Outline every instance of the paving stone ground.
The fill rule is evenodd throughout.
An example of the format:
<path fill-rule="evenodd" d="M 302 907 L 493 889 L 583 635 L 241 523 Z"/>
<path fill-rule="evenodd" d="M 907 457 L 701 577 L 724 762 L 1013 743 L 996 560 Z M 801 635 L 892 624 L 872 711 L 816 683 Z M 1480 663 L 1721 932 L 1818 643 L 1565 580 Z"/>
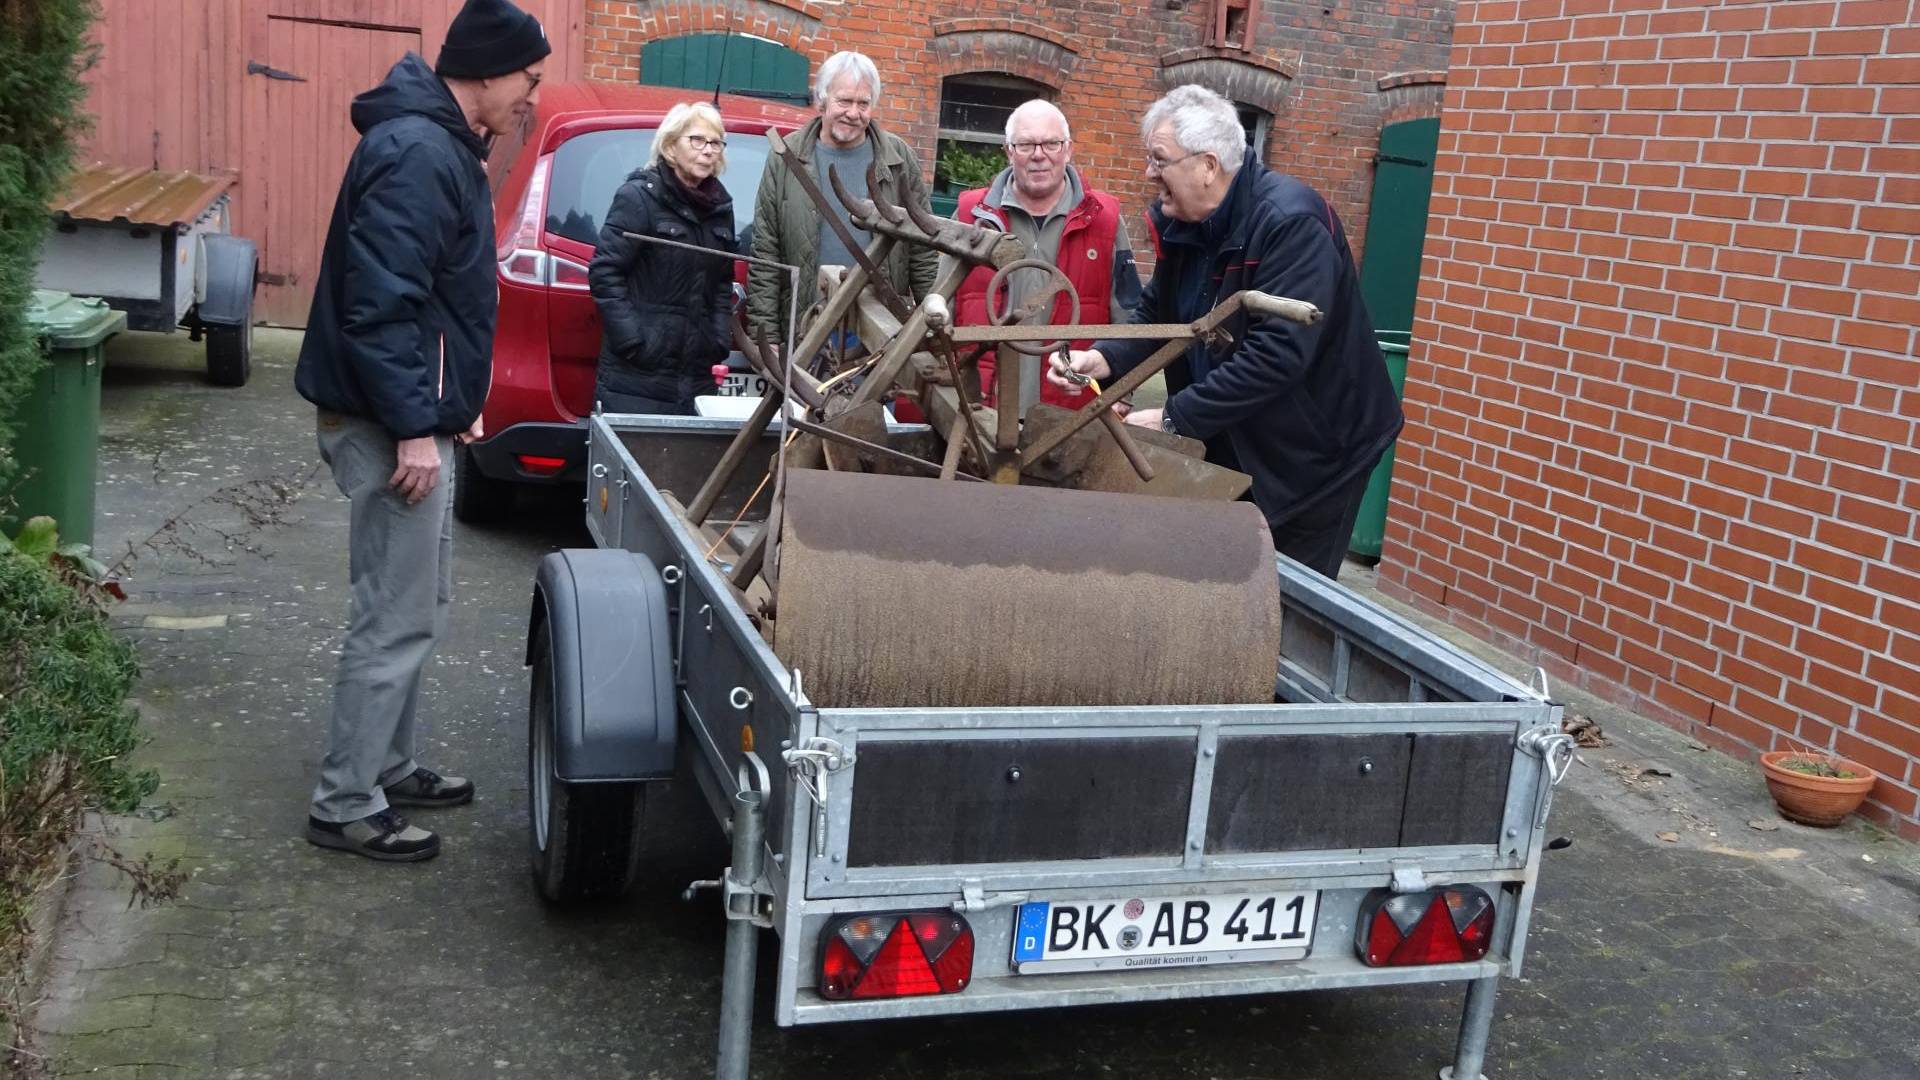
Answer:
<path fill-rule="evenodd" d="M 125 335 L 112 342 L 107 379 L 99 546 L 134 553 L 131 599 L 115 616 L 145 666 L 138 697 L 152 741 L 139 754 L 165 781 L 139 814 L 110 823 L 124 851 L 178 856 L 195 874 L 177 905 L 132 911 L 111 869 L 89 864 L 74 884 L 35 1027 L 53 1074 L 113 1080 L 406 1077 L 692 1078 L 710 1075 L 723 924 L 711 899 L 684 906 L 677 891 L 725 861 L 712 825 L 673 805 L 651 820 L 650 880 L 622 903 L 573 913 L 539 903 L 525 873 L 522 627 L 532 565 L 545 550 L 587 542 L 566 497 L 528 505 L 509 528 L 460 531 L 453 631 L 428 679 L 424 759 L 476 778 L 481 796 L 471 807 L 420 816 L 445 835 L 446 854 L 427 864 L 385 867 L 310 847 L 299 834 L 322 743 L 332 662 L 345 611 L 345 505 L 316 464 L 310 411 L 290 389 L 296 334 L 260 331 L 254 382 L 239 391 L 209 388 L 197 373 L 198 349 L 180 337 Z M 1914 1080 L 1920 1068 L 1920 856 L 1872 828 L 1751 830 L 1746 822 L 1774 818 L 1753 770 L 1632 717 L 1600 712 L 1614 746 L 1587 752 L 1557 799 L 1552 827 L 1575 841 L 1546 864 L 1525 977 L 1503 985 L 1488 1067 L 1493 1078 Z M 1431 1076 L 1448 1058 L 1460 1010 L 1458 987 L 1425 987 L 780 1031 L 758 1010 L 754 1075 L 772 1080 L 1072 1077 L 1228 1080 Z"/>

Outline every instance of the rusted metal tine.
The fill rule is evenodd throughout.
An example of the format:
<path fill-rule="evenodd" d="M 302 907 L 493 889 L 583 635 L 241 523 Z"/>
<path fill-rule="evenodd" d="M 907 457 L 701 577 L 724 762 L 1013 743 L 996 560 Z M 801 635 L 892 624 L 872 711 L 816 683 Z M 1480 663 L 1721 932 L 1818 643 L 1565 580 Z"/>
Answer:
<path fill-rule="evenodd" d="M 687 517 L 697 527 L 704 524 L 720 494 L 747 457 L 754 442 L 763 436 L 784 399 L 781 380 L 771 369 L 760 346 L 755 344 L 746 334 L 737 314 L 731 327 L 735 345 L 771 384 L 754 411 L 744 423 L 687 508 Z M 811 390 L 815 399 L 819 398 L 818 390 Z M 800 393 L 801 385 L 795 385 L 796 394 Z M 810 377 L 796 370 L 796 376 Z"/>
<path fill-rule="evenodd" d="M 911 354 L 917 350 L 928 333 L 928 308 L 924 303 L 915 308 L 902 327 L 900 332 L 881 354 L 876 365 L 856 392 L 853 403 L 857 405 L 876 400 L 891 389 Z M 950 295 L 971 268 L 957 262 L 937 284 L 934 291 L 942 298 Z"/>
<path fill-rule="evenodd" d="M 865 269 L 876 296 L 899 318 L 905 318 L 910 306 L 894 289 L 871 254 L 858 244 L 846 222 L 828 204 L 806 169 L 795 169 L 794 175 L 841 242 L 859 265 Z M 847 205 L 843 189 L 838 182 L 835 167 L 828 165 L 828 176 L 837 196 Z"/>
<path fill-rule="evenodd" d="M 930 236 L 943 231 L 943 220 L 933 216 L 930 211 L 921 207 L 918 198 L 909 196 L 904 208 L 912 222 Z"/>
<path fill-rule="evenodd" d="M 973 444 L 976 453 L 983 462 L 987 459 L 985 453 L 987 441 L 983 430 L 974 415 L 974 402 L 967 388 L 962 367 L 956 356 L 951 342 L 942 340 L 935 352 L 945 363 L 956 396 L 959 402 L 959 425 L 964 426 L 966 436 Z M 976 348 L 967 363 L 976 364 L 985 350 L 985 346 Z M 923 412 L 931 419 L 932 411 L 923 408 Z M 957 441 L 949 431 L 949 442 Z"/>
<path fill-rule="evenodd" d="M 773 358 L 775 354 L 769 342 L 763 337 L 757 341 L 748 336 L 738 316 L 733 319 L 732 336 L 734 347 L 743 354 L 755 370 L 775 387 L 784 387 L 784 382 Z M 793 373 L 792 391 L 795 398 L 808 407 L 819 407 L 825 399 L 818 382 L 806 369 L 796 367 Z"/>
<path fill-rule="evenodd" d="M 834 194 L 849 211 L 854 218 L 864 221 L 877 217 L 877 210 L 872 199 L 852 196 L 844 187 L 837 174 L 837 169 L 829 164 L 827 180 Z"/>
<path fill-rule="evenodd" d="M 950 425 L 948 441 L 938 475 L 939 480 L 950 480 L 956 477 L 963 449 L 968 441 L 966 437 L 972 428 L 970 420 L 963 415 L 955 418 L 954 422 Z M 963 399 L 962 410 L 966 408 Z"/>
<path fill-rule="evenodd" d="M 770 518 L 768 528 L 763 528 L 737 560 L 729 577 L 730 583 L 737 589 L 745 590 L 760 570 L 764 562 L 769 532 L 772 522 Z"/>
<path fill-rule="evenodd" d="M 1191 323 L 1141 324 L 1070 324 L 1024 326 L 1011 324 L 1001 326 L 978 324 L 954 328 L 952 335 L 956 342 L 972 344 L 1047 340 L 1063 338 L 1068 340 L 1137 339 L 1165 340 L 1191 336 Z"/>
<path fill-rule="evenodd" d="M 896 463 L 926 474 L 936 474 L 941 470 L 939 466 L 894 449 L 809 421 L 795 418 L 790 421 L 797 430 L 881 456 Z M 967 476 L 970 481 L 978 478 Z"/>
<path fill-rule="evenodd" d="M 881 190 L 876 158 L 869 160 L 866 173 L 868 195 L 881 217 L 897 226 L 904 224 L 907 220 L 905 211 L 890 202 Z M 911 191 L 907 195 L 911 199 Z"/>
<path fill-rule="evenodd" d="M 1109 410 L 1104 410 L 1099 413 L 1101 423 L 1113 438 L 1127 460 L 1141 480 L 1150 482 L 1155 478 L 1155 472 L 1143 453 L 1127 431 L 1124 421 Z"/>
<path fill-rule="evenodd" d="M 791 175 L 814 204 L 817 211 L 857 262 L 866 269 L 877 296 L 900 318 L 905 318 L 908 306 L 881 273 L 875 260 L 855 239 L 846 223 L 820 190 L 807 167 L 796 161 L 784 139 L 769 136 L 769 143 L 773 152 L 784 160 Z M 850 212 L 856 200 L 851 200 L 839 183 L 833 167 L 828 166 L 828 177 L 836 195 Z"/>
<path fill-rule="evenodd" d="M 746 458 L 755 442 L 762 437 L 785 399 L 775 386 L 762 397 L 755 410 L 736 434 L 728 449 L 709 475 L 686 509 L 688 519 L 696 527 L 703 525 L 719 496 Z"/>
<path fill-rule="evenodd" d="M 864 266 L 855 266 L 824 304 L 801 341 L 794 348 L 795 357 L 809 358 L 819 352 L 834 329 L 845 316 L 870 278 Z M 876 260 L 884 260 L 895 241 L 887 236 L 875 253 Z"/>
<path fill-rule="evenodd" d="M 1192 339 L 1211 332 L 1244 307 L 1272 316 L 1310 323 L 1318 320 L 1322 315 L 1313 305 L 1287 298 L 1277 298 L 1249 290 L 1233 294 L 1184 329 L 1183 335 L 1168 342 L 1125 375 L 1109 384 L 1095 401 L 1083 407 L 1066 423 L 1042 436 L 1024 451 L 1023 462 L 1036 462 L 1181 356 L 1189 347 Z M 1060 333 L 1062 328 L 1052 327 L 1049 332 Z"/>

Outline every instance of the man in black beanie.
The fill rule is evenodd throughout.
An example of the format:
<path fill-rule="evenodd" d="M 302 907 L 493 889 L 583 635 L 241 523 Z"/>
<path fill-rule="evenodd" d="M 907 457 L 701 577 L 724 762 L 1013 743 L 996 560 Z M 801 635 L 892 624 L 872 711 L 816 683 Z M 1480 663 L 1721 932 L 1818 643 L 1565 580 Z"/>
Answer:
<path fill-rule="evenodd" d="M 312 843 L 386 861 L 419 861 L 439 853 L 439 837 L 394 813 L 393 805 L 440 807 L 464 804 L 474 796 L 471 781 L 425 769 L 414 759 L 415 725 L 424 667 L 446 626 L 452 580 L 450 476 L 453 440 L 481 437 L 480 417 L 490 384 L 497 294 L 491 197 L 483 165 L 491 136 L 514 130 L 534 106 L 549 46 L 538 22 L 506 0 L 469 0 L 451 23 L 435 69 L 410 52 L 391 69 L 383 83 L 353 100 L 350 117 L 361 135 L 336 199 L 296 373 L 299 393 L 318 407 L 318 450 L 351 505 L 349 533 L 350 619 L 336 674 L 329 741 L 310 809 L 307 836 Z"/>

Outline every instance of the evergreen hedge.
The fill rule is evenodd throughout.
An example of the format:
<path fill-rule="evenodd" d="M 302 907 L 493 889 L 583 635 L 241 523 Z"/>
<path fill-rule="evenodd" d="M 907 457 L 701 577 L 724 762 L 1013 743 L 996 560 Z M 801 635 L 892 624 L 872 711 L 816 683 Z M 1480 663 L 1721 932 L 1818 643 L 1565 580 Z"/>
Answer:
<path fill-rule="evenodd" d="M 41 244 L 49 228 L 48 202 L 58 191 L 72 165 L 75 139 L 87 122 L 81 110 L 85 89 L 78 76 L 92 57 L 86 34 L 95 13 L 95 0 L 0 0 L 0 492 L 5 492 L 18 469 L 13 453 L 12 411 L 46 360 L 36 339 L 23 322 L 30 298 Z"/>

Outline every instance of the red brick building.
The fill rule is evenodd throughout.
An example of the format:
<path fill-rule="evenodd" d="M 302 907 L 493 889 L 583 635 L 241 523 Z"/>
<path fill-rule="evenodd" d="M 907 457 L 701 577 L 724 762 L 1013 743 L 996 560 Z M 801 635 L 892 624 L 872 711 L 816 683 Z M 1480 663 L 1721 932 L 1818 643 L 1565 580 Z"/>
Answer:
<path fill-rule="evenodd" d="M 1266 161 L 1313 183 L 1337 203 L 1358 250 L 1363 242 L 1373 158 L 1384 124 L 1438 113 L 1453 3 L 1386 0 L 1362 5 L 1276 0 L 983 0 L 963 4 L 925 0 L 822 2 L 818 0 L 586 0 L 584 72 L 592 79 L 643 80 L 642 47 L 668 38 L 733 30 L 764 38 L 806 56 L 813 69 L 835 50 L 856 49 L 874 57 L 886 84 L 877 118 L 919 150 L 931 176 L 936 149 L 971 81 L 1048 96 L 1064 109 L 1074 128 L 1076 162 L 1095 184 L 1121 196 L 1135 217 L 1148 203 L 1138 125 L 1149 103 L 1168 88 L 1188 82 L 1203 83 L 1241 104 L 1249 125 L 1265 135 Z M 1147 247 L 1143 227 L 1134 228 L 1136 244 Z"/>
<path fill-rule="evenodd" d="M 1800 745 L 1838 750 L 1882 774 L 1866 812 L 1911 837 L 1920 835 L 1920 383 L 1920 244 L 1920 14 L 1911 0 L 1482 0 L 1459 4 L 1407 392 L 1409 428 L 1402 440 L 1382 578 L 1389 591 L 1538 660 L 1548 671 L 1740 755 Z"/>

